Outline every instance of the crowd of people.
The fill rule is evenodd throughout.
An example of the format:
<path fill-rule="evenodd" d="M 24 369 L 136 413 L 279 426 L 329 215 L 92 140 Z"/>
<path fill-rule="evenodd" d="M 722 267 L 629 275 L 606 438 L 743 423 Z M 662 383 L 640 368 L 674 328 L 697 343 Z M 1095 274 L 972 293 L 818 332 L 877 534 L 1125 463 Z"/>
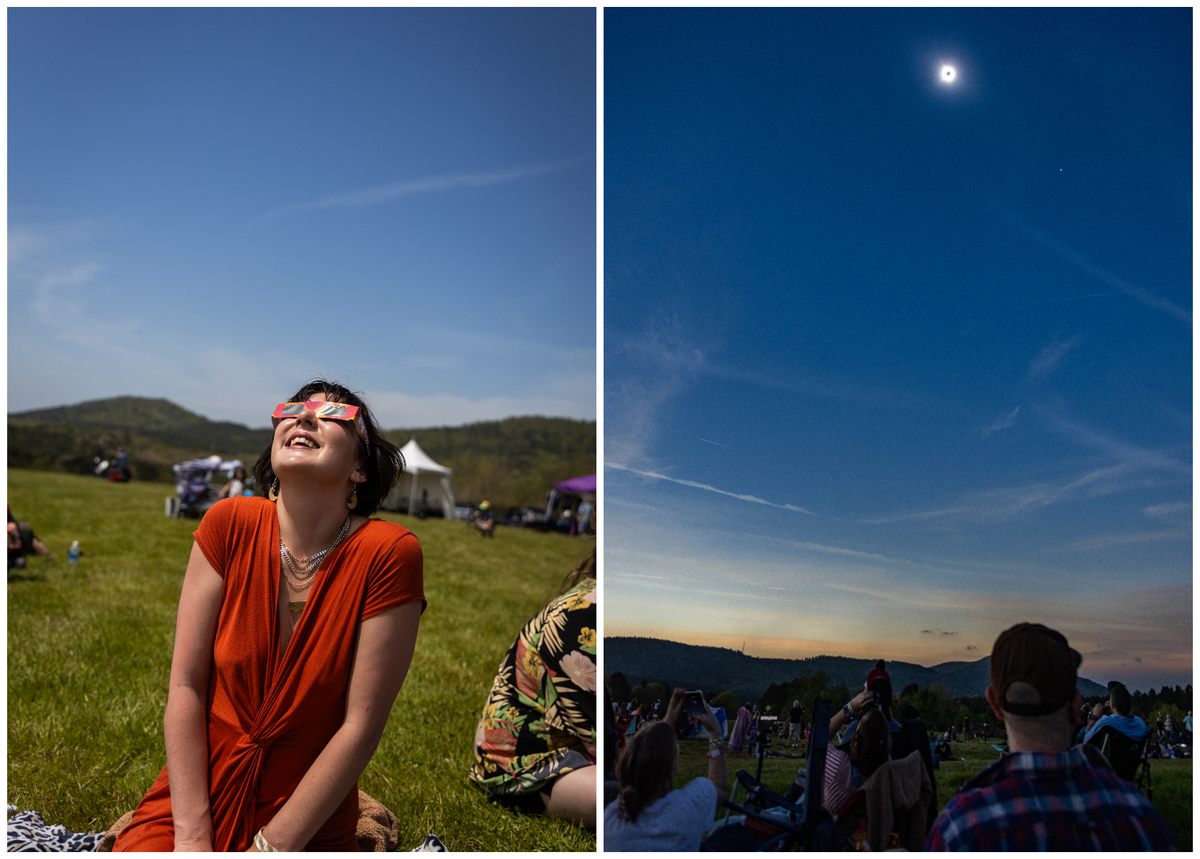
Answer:
<path fill-rule="evenodd" d="M 884 662 L 877 663 L 859 691 L 830 717 L 821 793 L 823 818 L 839 827 L 845 847 L 991 851 L 1138 851 L 1175 849 L 1175 838 L 1150 800 L 1115 765 L 1095 741 L 1110 730 L 1139 741 L 1153 729 L 1131 712 L 1132 698 L 1124 684 L 1111 682 L 1106 703 L 1084 709 L 1077 682 L 1081 657 L 1062 634 L 1039 623 L 1020 623 L 1002 632 L 993 645 L 986 702 L 1007 736 L 1007 748 L 998 760 L 967 781 L 940 811 L 933 804 L 929 743 L 922 725 L 915 745 L 911 728 L 920 720 L 898 720 L 892 713 L 891 681 Z M 676 690 L 662 721 L 648 721 L 627 738 L 614 766 L 620 794 L 605 809 L 605 847 L 614 850 L 696 850 L 715 832 L 714 813 L 727 788 L 726 743 L 712 740 L 708 775 L 673 790 L 678 761 L 675 722 L 682 690 Z M 794 701 L 787 720 L 788 737 L 795 737 L 802 718 Z"/>

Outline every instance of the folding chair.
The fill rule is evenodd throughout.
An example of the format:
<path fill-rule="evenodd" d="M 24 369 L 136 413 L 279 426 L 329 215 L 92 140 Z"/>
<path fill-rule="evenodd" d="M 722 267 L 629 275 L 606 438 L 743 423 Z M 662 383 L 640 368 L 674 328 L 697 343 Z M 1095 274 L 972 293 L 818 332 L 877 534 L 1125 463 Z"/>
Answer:
<path fill-rule="evenodd" d="M 771 789 L 744 770 L 738 772 L 730 798 L 723 803 L 727 810 L 722 826 L 715 828 L 701 849 L 708 851 L 799 851 L 814 850 L 827 851 L 849 849 L 849 842 L 822 806 L 824 776 L 829 737 L 830 703 L 818 697 L 812 707 L 812 724 L 806 764 L 785 796 Z M 744 816 L 740 823 L 730 820 L 731 811 Z M 738 800 L 739 790 L 745 795 Z"/>
<path fill-rule="evenodd" d="M 1097 747 L 1111 765 L 1116 773 L 1126 780 L 1131 782 L 1149 798 L 1152 799 L 1152 786 L 1148 753 L 1150 732 L 1148 731 L 1140 740 L 1135 740 L 1117 730 L 1110 725 L 1106 725 L 1092 736 L 1088 743 Z"/>

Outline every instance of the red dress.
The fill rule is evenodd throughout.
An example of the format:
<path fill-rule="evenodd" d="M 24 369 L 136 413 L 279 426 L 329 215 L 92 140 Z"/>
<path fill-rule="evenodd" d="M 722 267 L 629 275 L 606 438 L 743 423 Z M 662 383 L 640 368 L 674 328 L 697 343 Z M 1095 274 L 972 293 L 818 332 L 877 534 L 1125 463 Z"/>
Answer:
<path fill-rule="evenodd" d="M 421 546 L 413 534 L 399 525 L 372 518 L 325 558 L 285 651 L 280 652 L 279 607 L 280 581 L 279 531 L 275 505 L 260 497 L 241 497 L 221 501 L 208 511 L 194 535 L 200 550 L 224 580 L 224 593 L 216 630 L 208 696 L 209 787 L 215 851 L 243 851 L 250 847 L 255 833 L 273 818 L 344 720 L 346 696 L 361 621 L 411 600 L 424 600 Z M 167 770 L 165 766 L 114 845 L 114 850 L 172 850 L 175 840 Z M 308 843 L 307 850 L 356 851 L 357 791 L 354 787 Z"/>

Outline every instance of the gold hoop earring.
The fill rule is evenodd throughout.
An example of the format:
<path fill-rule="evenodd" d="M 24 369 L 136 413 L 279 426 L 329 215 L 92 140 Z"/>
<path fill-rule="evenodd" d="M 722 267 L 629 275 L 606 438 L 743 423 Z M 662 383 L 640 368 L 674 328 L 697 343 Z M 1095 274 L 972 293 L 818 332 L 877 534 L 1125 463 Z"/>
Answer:
<path fill-rule="evenodd" d="M 279 486 L 280 486 L 278 478 L 276 478 L 269 490 L 268 495 L 269 500 L 273 502 L 277 501 L 279 492 Z"/>
<path fill-rule="evenodd" d="M 349 510 L 353 510 L 358 506 L 357 487 L 354 487 L 346 505 Z"/>

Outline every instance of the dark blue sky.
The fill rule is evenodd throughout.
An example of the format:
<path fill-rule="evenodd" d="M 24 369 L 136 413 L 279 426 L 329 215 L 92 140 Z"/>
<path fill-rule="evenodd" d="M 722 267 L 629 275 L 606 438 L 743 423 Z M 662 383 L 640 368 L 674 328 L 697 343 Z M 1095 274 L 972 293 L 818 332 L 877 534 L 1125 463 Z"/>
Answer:
<path fill-rule="evenodd" d="M 605 247 L 606 631 L 648 633 L 780 653 L 837 652 L 929 661 L 984 656 L 997 632 L 1013 622 L 1037 618 L 1065 630 L 1100 675 L 1128 676 L 1131 682 L 1191 682 L 1191 11 L 1186 9 L 882 9 L 668 10 L 608 9 L 605 13 Z M 943 62 L 959 70 L 952 87 L 937 80 Z"/>

